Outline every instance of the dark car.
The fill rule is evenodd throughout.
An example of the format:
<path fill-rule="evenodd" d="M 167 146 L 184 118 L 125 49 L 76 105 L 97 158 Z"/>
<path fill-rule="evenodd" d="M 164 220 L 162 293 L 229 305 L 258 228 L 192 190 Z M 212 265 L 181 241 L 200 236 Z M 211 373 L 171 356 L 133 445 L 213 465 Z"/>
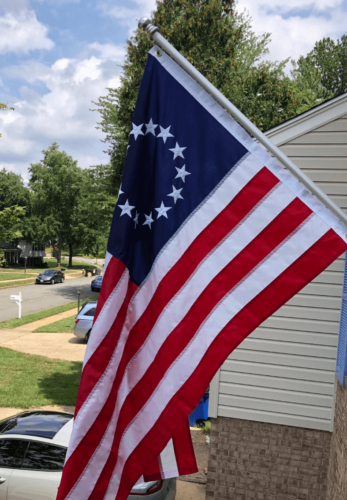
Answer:
<path fill-rule="evenodd" d="M 47 283 L 51 284 L 58 283 L 58 282 L 63 283 L 65 278 L 64 274 L 60 271 L 58 270 L 45 270 L 37 276 L 36 280 L 36 284 L 47 284 Z"/>
<path fill-rule="evenodd" d="M 102 276 L 98 276 L 98 277 L 94 279 L 91 283 L 91 290 L 94 292 L 100 292 L 102 281 Z"/>

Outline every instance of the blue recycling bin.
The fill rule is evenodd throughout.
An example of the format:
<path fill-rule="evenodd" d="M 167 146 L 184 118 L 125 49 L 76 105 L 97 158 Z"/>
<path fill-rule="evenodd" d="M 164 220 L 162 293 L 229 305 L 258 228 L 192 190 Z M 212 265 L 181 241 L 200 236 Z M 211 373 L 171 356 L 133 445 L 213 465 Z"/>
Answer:
<path fill-rule="evenodd" d="M 207 391 L 201 399 L 199 404 L 191 414 L 189 417 L 189 425 L 192 427 L 196 426 L 198 421 L 204 420 L 204 421 L 208 419 L 208 410 L 209 396 L 209 392 Z"/>

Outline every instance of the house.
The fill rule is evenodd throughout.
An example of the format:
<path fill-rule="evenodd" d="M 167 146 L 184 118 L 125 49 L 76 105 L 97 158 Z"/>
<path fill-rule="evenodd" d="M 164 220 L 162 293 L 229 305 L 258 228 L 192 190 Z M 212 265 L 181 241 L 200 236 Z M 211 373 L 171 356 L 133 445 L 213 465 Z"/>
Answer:
<path fill-rule="evenodd" d="M 211 446 L 207 482 L 207 498 L 223 499 L 306 500 L 345 500 L 347 495 L 347 389 L 335 377 L 341 310 L 341 300 L 346 256 L 342 256 L 252 333 L 229 357 L 215 376 L 210 387 L 209 415 L 212 419 Z M 320 105 L 268 131 L 266 135 L 314 181 L 342 209 L 347 210 L 347 93 Z M 339 348 L 341 352 L 347 348 L 341 341 Z M 347 321 L 340 327 L 347 329 Z"/>
<path fill-rule="evenodd" d="M 43 259 L 46 255 L 45 250 L 46 245 L 44 244 L 30 243 L 25 240 L 19 240 L 19 243 L 12 242 L 8 243 L 4 242 L 0 242 L 0 248 L 3 252 L 3 260 L 7 262 L 9 266 L 24 266 L 26 258 L 26 265 L 30 267 L 31 266 L 38 266 L 43 264 Z"/>

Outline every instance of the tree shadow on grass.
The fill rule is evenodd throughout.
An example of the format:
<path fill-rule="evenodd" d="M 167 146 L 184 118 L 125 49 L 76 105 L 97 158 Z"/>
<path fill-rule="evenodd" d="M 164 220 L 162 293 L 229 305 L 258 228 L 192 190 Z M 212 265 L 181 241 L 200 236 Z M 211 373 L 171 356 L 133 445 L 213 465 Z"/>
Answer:
<path fill-rule="evenodd" d="M 82 362 L 70 362 L 70 367 L 68 372 L 55 372 L 43 377 L 38 380 L 39 393 L 47 400 L 46 404 L 59 405 L 75 405 L 76 403 L 77 394 L 80 382 L 82 369 Z"/>

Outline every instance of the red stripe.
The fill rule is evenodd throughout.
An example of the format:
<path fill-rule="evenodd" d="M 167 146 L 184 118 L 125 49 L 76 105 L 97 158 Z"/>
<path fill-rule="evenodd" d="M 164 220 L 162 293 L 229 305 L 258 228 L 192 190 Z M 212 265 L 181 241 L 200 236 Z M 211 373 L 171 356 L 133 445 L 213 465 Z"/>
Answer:
<path fill-rule="evenodd" d="M 155 323 L 162 310 L 183 285 L 200 263 L 227 234 L 237 226 L 240 222 L 263 198 L 279 181 L 268 169 L 263 167 L 237 195 L 225 209 L 204 229 L 187 250 L 183 256 L 167 274 L 159 285 L 146 310 L 131 332 L 131 337 L 137 336 L 141 331 L 141 339 L 145 338 Z M 108 365 L 109 357 L 104 356 L 105 352 L 113 352 L 114 348 L 113 336 L 108 333 L 93 355 L 95 364 L 100 367 L 100 377 Z M 131 352 L 135 353 L 142 342 L 138 341 Z M 87 378 L 89 361 L 84 368 Z M 130 350 L 127 348 L 126 353 Z"/>
<path fill-rule="evenodd" d="M 143 474 L 145 482 L 154 481 L 162 479 L 161 469 L 159 463 L 160 459 L 157 456 L 145 469 Z"/>
<path fill-rule="evenodd" d="M 309 208 L 298 199 L 296 199 L 271 222 L 248 246 L 227 265 L 205 289 L 185 317 L 169 336 L 160 349 L 155 359 L 145 374 L 128 396 L 121 409 L 111 454 L 95 488 L 96 495 L 89 499 L 97 498 L 108 484 L 118 456 L 118 448 L 121 437 L 126 428 L 150 397 L 167 370 L 178 357 L 188 344 L 202 323 L 211 311 L 230 290 L 236 285 L 288 236 L 312 213 Z M 142 332 L 137 332 L 135 339 L 140 336 Z M 136 370 L 136 365 L 131 368 Z"/>
<path fill-rule="evenodd" d="M 172 438 L 178 471 L 178 475 L 194 474 L 198 472 L 198 470 L 188 421 L 186 419 L 183 424 L 176 429 Z M 158 457 L 145 469 L 143 476 L 145 482 L 154 481 L 164 478 L 161 472 Z"/>
<path fill-rule="evenodd" d="M 126 267 L 122 262 L 112 256 L 104 274 L 103 279 L 102 285 L 99 296 L 96 310 L 93 322 L 94 324 L 100 312 L 108 298 L 118 283 L 126 268 Z"/>
<path fill-rule="evenodd" d="M 113 411 L 112 403 L 114 400 L 114 393 L 111 393 L 106 403 L 101 409 L 97 419 L 83 438 L 82 442 L 71 455 L 65 465 L 63 470 L 64 482 L 62 479 L 59 491 L 59 498 L 65 498 L 83 471 L 96 449 L 100 442 L 100 437 L 105 433 Z M 75 414 L 76 415 L 89 394 L 89 387 L 97 381 L 100 377 L 100 369 L 91 357 L 90 361 L 88 375 L 89 379 L 85 381 L 86 374 L 84 370 L 83 372 L 77 399 Z M 127 294 L 117 317 L 110 331 L 113 336 L 115 345 L 117 343 L 124 321 L 128 306 L 131 299 L 137 288 L 135 284 L 129 281 Z M 104 351 L 105 357 L 111 357 L 112 352 Z M 97 427 L 98 432 L 94 432 Z"/>
<path fill-rule="evenodd" d="M 178 469 L 179 475 L 192 474 L 198 472 L 198 469 L 195 456 L 188 419 L 175 432 L 172 439 L 174 447 L 176 460 Z"/>
<path fill-rule="evenodd" d="M 64 491 L 68 492 L 78 478 L 82 469 L 86 466 L 93 451 L 93 447 L 98 445 L 105 431 L 103 422 L 107 414 L 111 419 L 116 400 L 119 383 L 121 382 L 127 362 L 141 345 L 152 328 L 161 311 L 182 286 L 199 264 L 228 233 L 250 212 L 279 181 L 268 169 L 263 168 L 245 187 L 232 201 L 196 239 L 183 256 L 160 283 L 144 315 L 129 334 L 133 342 L 131 348 L 125 348 L 125 356 L 122 360 L 117 371 L 117 376 L 108 399 L 102 411 L 101 425 L 98 418 L 69 459 L 63 473 L 65 478 L 65 469 L 71 471 L 69 475 L 69 486 L 65 486 L 65 480 L 63 481 Z M 102 375 L 111 357 L 116 345 L 114 334 L 111 330 L 84 368 L 78 398 L 78 408 L 79 410 L 88 395 L 90 390 Z M 118 318 L 125 319 L 125 313 L 123 305 L 117 319 L 117 334 L 119 337 L 118 324 Z"/>
<path fill-rule="evenodd" d="M 257 327 L 335 260 L 347 247 L 343 241 L 333 230 L 329 230 L 323 237 L 298 259 L 271 284 L 245 307 L 238 314 L 221 332 L 211 345 L 197 368 L 189 379 L 174 396 L 163 412 L 158 420 L 129 458 L 123 471 L 120 486 L 116 500 L 126 500 L 132 486 L 143 470 L 143 461 L 157 455 L 175 431 L 176 426 L 186 419 L 190 412 L 195 408 L 216 371 L 235 348 Z"/>
<path fill-rule="evenodd" d="M 129 303 L 131 299 L 138 287 L 133 282 L 129 281 L 128 284 L 127 294 L 115 320 L 108 334 L 108 337 L 112 343 L 107 346 L 102 342 L 98 348 L 97 352 L 94 352 L 83 370 L 76 405 L 76 415 L 94 387 L 104 372 L 104 367 L 99 365 L 99 354 L 103 355 L 106 366 L 108 365 L 118 341 L 125 319 Z"/>

